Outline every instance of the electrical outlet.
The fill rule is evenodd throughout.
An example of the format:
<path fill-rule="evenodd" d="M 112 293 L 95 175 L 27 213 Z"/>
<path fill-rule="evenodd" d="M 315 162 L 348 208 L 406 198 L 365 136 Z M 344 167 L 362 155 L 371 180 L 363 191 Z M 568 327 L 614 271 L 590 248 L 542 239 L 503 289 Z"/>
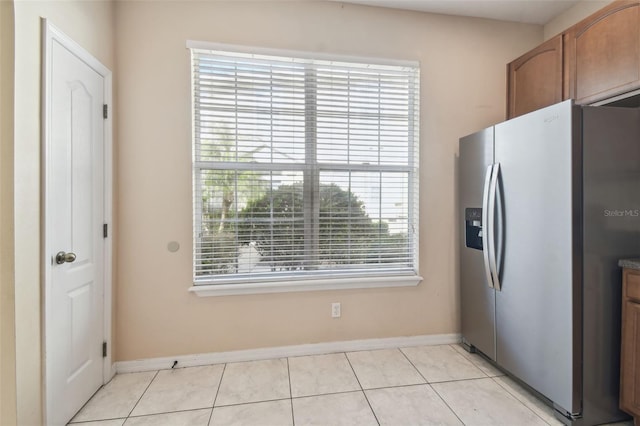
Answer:
<path fill-rule="evenodd" d="M 337 302 L 336 303 L 332 303 L 331 308 L 331 314 L 332 318 L 337 318 L 341 317 L 341 303 Z"/>

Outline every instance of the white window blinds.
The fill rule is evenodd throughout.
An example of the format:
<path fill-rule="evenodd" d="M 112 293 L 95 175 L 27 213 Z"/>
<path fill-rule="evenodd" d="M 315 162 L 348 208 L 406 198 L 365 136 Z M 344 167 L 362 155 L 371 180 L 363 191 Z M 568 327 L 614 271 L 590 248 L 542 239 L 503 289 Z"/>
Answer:
<path fill-rule="evenodd" d="M 193 165 L 194 177 L 194 280 L 196 284 L 208 284 L 250 281 L 391 274 L 417 274 L 419 70 L 417 66 L 318 60 L 308 58 L 250 54 L 192 48 L 192 71 L 194 135 Z"/>

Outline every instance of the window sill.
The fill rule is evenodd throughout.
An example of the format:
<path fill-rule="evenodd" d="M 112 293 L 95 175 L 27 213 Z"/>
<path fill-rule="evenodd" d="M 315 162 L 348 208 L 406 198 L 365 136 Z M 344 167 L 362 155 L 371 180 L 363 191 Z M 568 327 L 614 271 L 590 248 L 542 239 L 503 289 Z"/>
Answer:
<path fill-rule="evenodd" d="M 277 282 L 248 283 L 230 284 L 219 284 L 195 285 L 189 288 L 189 292 L 193 292 L 200 297 L 225 296 L 234 295 L 314 291 L 340 290 L 347 289 L 387 288 L 394 287 L 409 287 L 416 286 L 424 279 L 420 276 L 387 276 L 383 277 L 342 278 L 330 279 L 323 279 Z"/>

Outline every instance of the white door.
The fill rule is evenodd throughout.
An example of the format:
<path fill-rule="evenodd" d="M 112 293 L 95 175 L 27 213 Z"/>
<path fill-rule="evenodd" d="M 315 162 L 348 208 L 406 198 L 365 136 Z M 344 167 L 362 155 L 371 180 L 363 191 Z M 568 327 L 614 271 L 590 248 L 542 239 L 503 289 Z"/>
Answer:
<path fill-rule="evenodd" d="M 103 237 L 104 211 L 104 147 L 105 141 L 103 109 L 105 102 L 105 78 L 55 37 L 47 40 L 46 51 L 48 61 L 45 84 L 46 124 L 45 151 L 45 258 L 47 273 L 45 280 L 45 341 L 47 412 L 47 425 L 65 425 L 103 383 L 104 295 L 105 242 Z"/>

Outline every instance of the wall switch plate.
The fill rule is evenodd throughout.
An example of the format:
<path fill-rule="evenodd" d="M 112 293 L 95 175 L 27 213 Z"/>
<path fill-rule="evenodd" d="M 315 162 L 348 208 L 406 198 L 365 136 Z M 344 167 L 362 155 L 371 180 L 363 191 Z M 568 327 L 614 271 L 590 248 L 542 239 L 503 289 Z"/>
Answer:
<path fill-rule="evenodd" d="M 337 318 L 341 317 L 341 303 L 337 302 L 336 303 L 332 303 L 331 308 L 331 314 L 332 318 Z"/>

